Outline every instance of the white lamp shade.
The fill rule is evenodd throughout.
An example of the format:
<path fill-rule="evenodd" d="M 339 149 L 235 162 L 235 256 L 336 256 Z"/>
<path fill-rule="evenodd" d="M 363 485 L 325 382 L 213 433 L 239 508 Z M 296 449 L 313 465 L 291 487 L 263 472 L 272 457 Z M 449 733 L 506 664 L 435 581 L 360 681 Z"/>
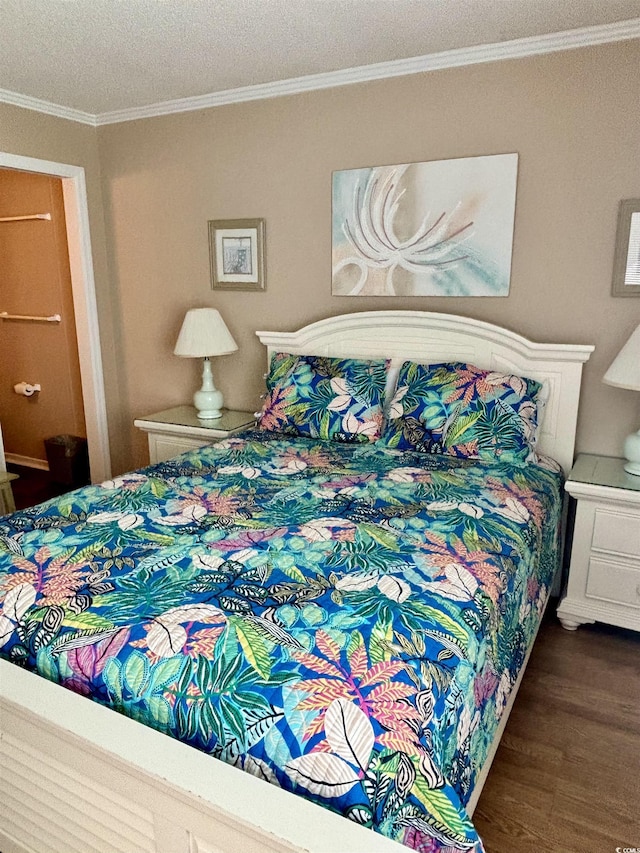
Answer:
<path fill-rule="evenodd" d="M 187 311 L 173 354 L 183 357 L 205 357 L 225 355 L 237 351 L 237 345 L 218 311 L 212 308 L 198 308 Z"/>
<path fill-rule="evenodd" d="M 603 377 L 603 382 L 618 387 L 626 389 L 640 391 L 640 325 L 639 325 L 616 357 Z"/>

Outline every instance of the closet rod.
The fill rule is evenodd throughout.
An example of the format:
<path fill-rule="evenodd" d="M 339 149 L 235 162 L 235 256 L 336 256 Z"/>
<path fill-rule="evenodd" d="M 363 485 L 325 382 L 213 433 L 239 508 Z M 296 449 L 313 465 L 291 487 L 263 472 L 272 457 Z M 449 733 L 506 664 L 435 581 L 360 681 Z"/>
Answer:
<path fill-rule="evenodd" d="M 51 213 L 44 213 L 42 214 L 38 214 L 15 216 L 4 217 L 0 217 L 0 222 L 9 222 L 29 220 L 51 220 Z"/>
<path fill-rule="evenodd" d="M 62 319 L 60 314 L 56 314 L 48 316 L 22 315 L 12 314 L 5 311 L 0 312 L 0 319 L 7 320 L 30 321 L 55 322 L 61 322 Z"/>

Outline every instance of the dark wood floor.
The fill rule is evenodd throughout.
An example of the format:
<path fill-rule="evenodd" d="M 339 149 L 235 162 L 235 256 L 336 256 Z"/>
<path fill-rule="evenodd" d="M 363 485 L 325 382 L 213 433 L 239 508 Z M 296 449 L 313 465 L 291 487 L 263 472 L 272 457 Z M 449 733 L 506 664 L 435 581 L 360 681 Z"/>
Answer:
<path fill-rule="evenodd" d="M 577 632 L 566 632 L 555 619 L 555 607 L 549 607 L 553 615 L 547 617 L 541 630 L 491 771 L 473 818 L 488 853 L 615 853 L 616 848 L 640 847 L 640 634 L 601 625 L 580 627 Z"/>
<path fill-rule="evenodd" d="M 70 487 L 54 482 L 49 472 L 39 469 L 15 465 L 10 463 L 6 465 L 9 472 L 18 474 L 18 479 L 11 482 L 16 509 L 22 509 L 33 506 L 44 501 L 69 491 Z"/>

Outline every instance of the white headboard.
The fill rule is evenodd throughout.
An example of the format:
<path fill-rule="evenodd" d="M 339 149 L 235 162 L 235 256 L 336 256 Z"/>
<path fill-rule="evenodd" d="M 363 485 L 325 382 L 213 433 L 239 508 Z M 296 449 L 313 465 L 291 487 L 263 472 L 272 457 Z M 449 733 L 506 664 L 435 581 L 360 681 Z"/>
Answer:
<path fill-rule="evenodd" d="M 405 360 L 424 362 L 459 361 L 475 364 L 480 368 L 512 373 L 532 378 L 547 385 L 548 395 L 538 445 L 539 451 L 556 459 L 568 473 L 573 462 L 582 368 L 595 347 L 588 345 L 536 343 L 501 327 L 474 319 L 447 314 L 418 311 L 384 310 L 340 315 L 313 323 L 295 332 L 256 332 L 261 342 L 267 346 L 269 358 L 272 352 L 364 358 L 388 357 L 398 364 Z"/>

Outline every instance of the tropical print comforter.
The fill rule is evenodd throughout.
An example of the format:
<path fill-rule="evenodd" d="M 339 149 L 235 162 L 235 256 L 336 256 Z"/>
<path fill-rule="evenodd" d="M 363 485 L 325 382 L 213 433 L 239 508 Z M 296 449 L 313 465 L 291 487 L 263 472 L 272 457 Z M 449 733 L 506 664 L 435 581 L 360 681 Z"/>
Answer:
<path fill-rule="evenodd" d="M 423 853 L 483 850 L 464 808 L 539 620 L 556 565 L 560 503 L 560 477 L 538 464 L 514 466 L 256 433 L 231 438 L 157 466 L 77 491 L 0 520 L 1 615 L 0 653 L 11 661 L 277 785 L 301 795 Z"/>

